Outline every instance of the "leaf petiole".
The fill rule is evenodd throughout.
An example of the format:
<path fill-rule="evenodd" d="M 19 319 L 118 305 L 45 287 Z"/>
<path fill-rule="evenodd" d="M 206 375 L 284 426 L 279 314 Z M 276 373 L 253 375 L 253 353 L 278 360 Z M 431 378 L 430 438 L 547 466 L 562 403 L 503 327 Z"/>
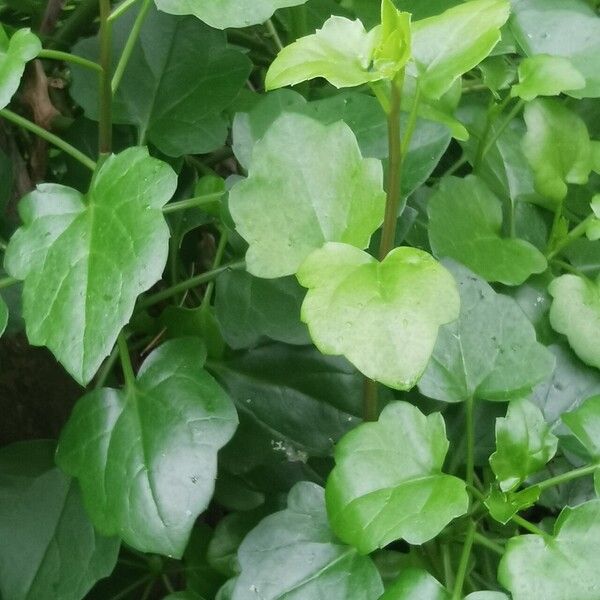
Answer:
<path fill-rule="evenodd" d="M 98 72 L 102 71 L 102 66 L 95 62 L 76 55 L 65 52 L 48 49 L 43 49 L 38 55 L 38 59 L 47 59 L 65 62 L 69 62 Z"/>
<path fill-rule="evenodd" d="M 456 576 L 455 584 L 453 589 L 452 600 L 460 600 L 462 597 L 462 592 L 467 571 L 472 547 L 474 540 L 476 527 L 474 521 L 469 521 L 466 536 L 464 543 Z"/>
<path fill-rule="evenodd" d="M 219 200 L 224 196 L 224 192 L 215 192 L 217 193 L 208 194 L 179 201 L 169 203 L 163 207 L 163 213 L 166 214 L 177 212 L 181 210 L 185 210 L 190 208 L 194 208 L 212 204 Z"/>
<path fill-rule="evenodd" d="M 117 342 L 125 383 L 127 388 L 132 388 L 135 384 L 136 378 L 128 348 L 126 338 L 122 331 L 119 335 Z"/>
<path fill-rule="evenodd" d="M 478 544 L 486 548 L 499 555 L 499 556 L 503 556 L 505 552 L 505 548 L 501 545 L 489 539 L 485 536 L 478 532 L 474 532 L 474 543 Z"/>
<path fill-rule="evenodd" d="M 123 2 L 114 9 L 108 18 L 108 21 L 111 22 L 117 19 L 127 12 L 131 8 L 139 1 L 137 0 L 126 0 Z"/>
<path fill-rule="evenodd" d="M 548 260 L 552 260 L 556 256 L 566 247 L 585 234 L 590 223 L 596 218 L 595 215 L 591 214 L 585 219 L 577 225 L 565 236 L 553 245 L 553 248 L 547 255 Z M 557 209 L 556 215 L 560 213 L 560 209 Z"/>
<path fill-rule="evenodd" d="M 0 289 L 2 289 L 10 287 L 20 282 L 18 281 L 20 280 L 11 277 L 8 277 L 0 279 Z"/>

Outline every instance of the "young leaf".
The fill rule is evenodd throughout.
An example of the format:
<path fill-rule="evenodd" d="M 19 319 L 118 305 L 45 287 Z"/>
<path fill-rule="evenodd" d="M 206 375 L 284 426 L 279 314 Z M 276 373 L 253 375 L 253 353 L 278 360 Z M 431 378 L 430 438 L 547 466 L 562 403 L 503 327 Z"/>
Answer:
<path fill-rule="evenodd" d="M 198 338 L 183 338 L 168 342 L 152 353 L 140 369 L 136 382 L 122 391 L 107 388 L 90 392 L 79 401 L 62 433 L 57 452 L 57 461 L 64 470 L 79 479 L 86 507 L 98 530 L 108 535 L 118 534 L 127 544 L 144 552 L 160 553 L 180 557 L 183 553 L 195 519 L 207 506 L 213 494 L 217 453 L 231 438 L 236 428 L 237 418 L 233 405 L 223 390 L 202 367 L 204 348 Z"/>
<path fill-rule="evenodd" d="M 78 600 L 87 594 L 97 580 L 109 575 L 115 566 L 119 550 L 119 539 L 101 537 L 94 529 L 84 509 L 77 483 L 60 471 L 54 464 L 55 443 L 50 441 L 20 442 L 0 450 L 0 538 L 4 541 L 0 548 L 0 592 L 3 598 L 14 600 L 27 600 L 57 598 L 64 600 Z"/>
<path fill-rule="evenodd" d="M 459 264 L 448 264 L 458 283 L 461 301 L 461 312 L 458 320 L 442 327 L 430 362 L 419 384 L 419 390 L 426 396 L 447 402 L 460 402 L 472 397 L 477 399 L 499 401 L 521 398 L 530 392 L 535 385 L 549 376 L 553 371 L 555 360 L 552 354 L 536 340 L 535 330 L 517 303 L 511 298 L 497 293 L 488 285 Z"/>
<path fill-rule="evenodd" d="M 580 359 L 590 365 L 600 369 L 600 278 L 595 282 L 589 279 L 575 275 L 568 274 L 553 280 L 548 289 L 554 300 L 550 312 L 550 321 L 553 328 L 558 332 L 567 336 L 569 343 Z"/>
<path fill-rule="evenodd" d="M 600 500 L 592 500 L 574 508 L 566 507 L 560 514 L 556 522 L 553 536 L 525 535 L 512 538 L 507 545 L 506 552 L 500 562 L 498 576 L 500 583 L 511 592 L 513 600 L 529 600 L 536 598 L 547 600 L 597 600 L 600 587 L 600 569 L 598 569 L 598 557 L 600 553 Z"/>
<path fill-rule="evenodd" d="M 0 295 L 0 337 L 6 329 L 8 323 L 9 313 L 8 308 L 5 302 Z"/>
<path fill-rule="evenodd" d="M 524 282 L 531 274 L 543 272 L 548 265 L 544 256 L 535 246 L 521 239 L 502 237 L 502 206 L 500 201 L 479 178 L 471 175 L 464 179 L 453 177 L 443 179 L 437 191 L 433 194 L 428 203 L 429 225 L 429 238 L 433 253 L 439 257 L 450 257 L 460 262 L 488 281 L 496 281 L 509 285 L 518 285 Z"/>
<path fill-rule="evenodd" d="M 301 318 L 306 322 L 315 345 L 325 354 L 343 355 L 368 377 L 395 389 L 409 389 L 413 387 L 425 368 L 434 346 L 440 326 L 455 319 L 459 310 L 459 299 L 455 284 L 450 274 L 426 252 L 410 247 L 395 248 L 381 263 L 363 251 L 345 244 L 329 243 L 308 257 L 297 274 L 299 282 L 309 290 L 302 306 Z"/>
<path fill-rule="evenodd" d="M 562 420 L 581 443 L 593 459 L 597 461 L 600 460 L 600 394 L 587 399 L 580 407 L 572 411 L 562 414 Z"/>
<path fill-rule="evenodd" d="M 568 193 L 567 183 L 585 185 L 594 165 L 593 161 L 592 146 L 587 128 L 584 122 L 578 115 L 556 100 L 539 98 L 525 105 L 524 117 L 527 127 L 527 132 L 523 140 L 523 151 L 535 174 L 535 190 L 552 200 L 556 204 L 562 202 Z"/>
<path fill-rule="evenodd" d="M 531 507 L 538 501 L 541 492 L 539 487 L 530 487 L 518 492 L 512 492 L 504 493 L 499 489 L 494 486 L 485 501 L 485 505 L 489 511 L 491 517 L 502 524 L 506 524 L 520 511 Z"/>
<path fill-rule="evenodd" d="M 121 328 L 130 320 L 137 296 L 151 287 L 161 276 L 167 259 L 169 231 L 161 209 L 175 192 L 177 178 L 169 165 L 149 156 L 147 148 L 135 147 L 108 158 L 97 173 L 89 192 L 84 196 L 75 190 L 56 184 L 42 184 L 20 202 L 19 211 L 24 224 L 11 238 L 5 257 L 5 268 L 14 277 L 24 280 L 23 312 L 30 344 L 47 346 L 75 379 L 85 385 L 91 380 L 105 357 L 111 352 Z"/>
<path fill-rule="evenodd" d="M 26 63 L 35 58 L 42 49 L 41 43 L 37 36 L 28 29 L 18 29 L 10 39 L 4 28 L 0 23 L 0 109 L 8 105 L 18 88 L 25 69 Z"/>
<path fill-rule="evenodd" d="M 402 571 L 400 575 L 386 590 L 385 594 L 378 600 L 451 600 L 451 595 L 430 573 L 423 569 L 412 567 L 408 567 Z"/>
<path fill-rule="evenodd" d="M 405 66 L 411 56 L 411 17 L 409 13 L 397 10 L 392 0 L 382 0 L 381 7 L 381 29 L 378 33 L 379 42 L 373 53 L 373 66 L 375 70 L 385 75 L 386 79 L 393 80 L 401 69 Z"/>
<path fill-rule="evenodd" d="M 238 558 L 242 570 L 234 588 L 231 600 L 255 600 L 259 598 L 327 598 L 331 600 L 375 600 L 384 592 L 379 574 L 370 558 L 361 556 L 355 549 L 339 542 L 329 528 L 322 489 L 314 483 L 302 482 L 295 485 L 289 493 L 287 509 L 265 518 L 246 538 L 239 549 Z"/>
<path fill-rule="evenodd" d="M 212 27 L 219 29 L 234 28 L 242 28 L 262 23 L 269 19 L 277 9 L 304 4 L 308 0 L 155 0 L 157 7 L 162 11 L 176 15 L 194 15 Z"/>
<path fill-rule="evenodd" d="M 512 97 L 519 97 L 529 102 L 539 96 L 556 96 L 563 92 L 580 89 L 586 86 L 586 80 L 567 58 L 542 54 L 523 59 L 518 70 L 519 78 L 519 83 L 512 88 L 511 93 Z"/>
<path fill-rule="evenodd" d="M 464 481 L 441 472 L 449 444 L 446 437 L 444 420 L 440 412 L 425 416 L 419 409 L 405 402 L 393 402 L 385 407 L 377 423 L 365 423 L 347 434 L 337 445 L 335 455 L 336 465 L 329 477 L 326 488 L 327 508 L 332 528 L 339 537 L 365 555 L 398 539 L 404 539 L 411 544 L 421 544 L 435 537 L 450 521 L 466 512 L 469 503 Z"/>
<path fill-rule="evenodd" d="M 506 417 L 496 419 L 496 450 L 490 458 L 490 464 L 499 482 L 501 490 L 505 492 L 515 489 L 530 475 L 541 469 L 555 454 L 557 449 L 558 438 L 552 434 L 550 428 L 546 423 L 539 408 L 527 400 L 519 399 L 509 403 Z"/>
<path fill-rule="evenodd" d="M 382 183 L 383 177 L 381 163 L 374 159 L 363 159 L 354 135 L 348 126 L 342 122 L 326 126 L 308 117 L 297 114 L 283 114 L 255 147 L 248 179 L 233 186 L 229 198 L 229 207 L 238 231 L 250 245 L 246 257 L 248 272 L 260 277 L 273 278 L 294 274 L 307 256 L 328 241 L 340 241 L 362 248 L 367 247 L 371 235 L 383 221 L 385 198 Z"/>
<path fill-rule="evenodd" d="M 456 79 L 476 66 L 489 54 L 500 39 L 500 28 L 508 19 L 511 5 L 505 0 L 474 0 L 446 10 L 444 13 L 414 22 L 412 44 L 414 61 L 421 89 L 427 97 L 438 98 L 448 90 Z"/>

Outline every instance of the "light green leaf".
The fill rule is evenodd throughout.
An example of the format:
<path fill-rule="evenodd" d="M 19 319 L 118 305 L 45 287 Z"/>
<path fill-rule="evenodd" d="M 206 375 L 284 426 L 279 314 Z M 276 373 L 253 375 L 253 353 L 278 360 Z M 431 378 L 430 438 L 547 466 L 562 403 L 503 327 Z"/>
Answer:
<path fill-rule="evenodd" d="M 5 302 L 0 295 L 0 337 L 6 329 L 8 323 L 9 313 L 8 308 Z"/>
<path fill-rule="evenodd" d="M 453 177 L 443 179 L 438 189 L 431 197 L 428 204 L 430 244 L 434 254 L 439 257 L 450 257 L 460 262 L 488 281 L 496 281 L 509 285 L 518 285 L 524 282 L 531 274 L 543 272 L 547 266 L 547 261 L 541 252 L 530 243 L 520 239 L 502 237 L 502 206 L 500 201 L 481 180 L 471 175 L 464 179 Z"/>
<path fill-rule="evenodd" d="M 222 147 L 228 135 L 228 121 L 222 114 L 232 103 L 247 80 L 251 67 L 249 59 L 240 52 L 228 46 L 225 33 L 210 28 L 192 17 L 174 17 L 151 8 L 146 17 L 119 87 L 115 95 L 114 116 L 115 123 L 136 125 L 140 138 L 148 140 L 168 156 L 207 153 Z M 98 120 L 97 75 L 88 69 L 73 67 L 72 96 L 83 107 L 88 118 Z M 131 31 L 137 10 L 133 8 L 118 19 L 113 25 L 112 48 L 113 56 L 121 56 Z M 79 42 L 75 47 L 75 52 L 93 60 L 97 59 L 100 41 L 98 37 Z"/>
<path fill-rule="evenodd" d="M 512 492 L 504 493 L 499 489 L 494 486 L 485 501 L 485 505 L 489 511 L 491 517 L 502 524 L 507 524 L 512 518 L 516 514 L 520 511 L 531 507 L 538 501 L 541 491 L 538 487 L 529 487 L 517 492 Z"/>
<path fill-rule="evenodd" d="M 527 127 L 527 132 L 523 140 L 523 151 L 535 174 L 535 190 L 558 204 L 567 196 L 567 183 L 585 185 L 593 166 L 592 146 L 586 125 L 580 117 L 557 100 L 539 98 L 525 105 L 524 117 Z"/>
<path fill-rule="evenodd" d="M 362 248 L 367 247 L 371 234 L 382 224 L 385 201 L 381 163 L 374 159 L 363 159 L 351 129 L 343 122 L 325 126 L 306 116 L 295 114 L 283 114 L 271 127 L 263 138 L 255 146 L 248 179 L 235 185 L 230 192 L 229 207 L 238 231 L 250 245 L 246 258 L 248 272 L 260 277 L 273 278 L 294 274 L 307 256 L 328 241 L 340 241 Z"/>
<path fill-rule="evenodd" d="M 426 252 L 410 247 L 395 248 L 381 263 L 363 251 L 345 244 L 329 243 L 316 251 L 304 262 L 297 275 L 301 285 L 309 289 L 303 305 L 301 314 L 318 349 L 325 354 L 343 355 L 366 376 L 395 389 L 409 389 L 413 387 L 425 368 L 434 346 L 440 326 L 453 320 L 458 316 L 459 300 L 455 284 L 450 274 Z"/>
<path fill-rule="evenodd" d="M 373 53 L 373 66 L 375 70 L 385 75 L 386 79 L 393 80 L 399 72 L 406 64 L 411 56 L 411 14 L 397 10 L 392 0 L 382 0 L 381 7 L 381 28 L 378 34 L 379 42 Z"/>
<path fill-rule="evenodd" d="M 444 420 L 440 412 L 425 416 L 420 410 L 407 402 L 392 402 L 385 407 L 376 423 L 365 423 L 349 433 L 337 444 L 335 453 L 336 465 L 329 477 L 326 489 L 327 508 L 332 528 L 341 539 L 357 548 L 364 555 L 399 539 L 404 539 L 411 544 L 421 544 L 435 537 L 450 521 L 466 512 L 469 503 L 464 481 L 441 472 L 449 444 L 446 437 Z"/>
<path fill-rule="evenodd" d="M 18 88 L 25 69 L 26 63 L 35 58 L 43 48 L 37 36 L 28 29 L 18 29 L 9 40 L 4 28 L 0 23 L 0 109 L 8 105 Z"/>
<path fill-rule="evenodd" d="M 596 460 L 600 459 L 600 394 L 587 399 L 581 406 L 572 411 L 562 414 L 562 421 L 571 431 L 584 447 L 592 458 Z"/>
<path fill-rule="evenodd" d="M 276 600 L 287 598 L 327 598 L 331 600 L 375 600 L 384 591 L 379 574 L 370 558 L 361 556 L 355 549 L 340 542 L 329 529 L 322 488 L 313 483 L 302 482 L 295 485 L 289 493 L 287 509 L 265 518 L 246 538 L 239 549 L 238 558 L 242 571 L 237 580 L 231 600 L 254 600 L 261 598 Z"/>
<path fill-rule="evenodd" d="M 543 346 L 537 342 L 534 328 L 517 303 L 511 298 L 497 293 L 487 284 L 459 265 L 448 264 L 459 286 L 461 305 L 459 320 L 442 327 L 430 362 L 419 384 L 419 390 L 426 396 L 447 402 L 460 402 L 472 397 L 477 399 L 498 401 L 516 399 L 527 395 L 536 384 L 550 376 L 553 370 L 555 361 L 551 353 Z"/>
<path fill-rule="evenodd" d="M 217 383 L 202 367 L 204 347 L 198 338 L 184 338 L 168 342 L 152 353 L 140 369 L 136 383 L 122 391 L 107 388 L 93 391 L 79 401 L 62 433 L 56 459 L 63 470 L 79 479 L 86 508 L 98 530 L 108 535 L 117 534 L 129 545 L 144 552 L 160 553 L 180 557 L 183 553 L 195 519 L 207 506 L 213 494 L 218 450 L 228 442 L 236 429 L 237 417 L 232 403 Z"/>
<path fill-rule="evenodd" d="M 569 343 L 575 352 L 585 363 L 600 369 L 600 278 L 595 282 L 589 279 L 575 275 L 569 274 L 553 280 L 548 289 L 554 300 L 550 312 L 550 321 L 554 330 L 567 336 Z"/>
<path fill-rule="evenodd" d="M 160 279 L 167 259 L 169 231 L 161 209 L 174 193 L 177 181 L 175 174 L 168 165 L 149 156 L 147 149 L 137 147 L 109 157 L 96 174 L 90 191 L 84 197 L 76 190 L 55 184 L 42 184 L 20 202 L 19 211 L 24 224 L 11 238 L 5 257 L 5 268 L 14 277 L 24 280 L 23 312 L 30 344 L 47 346 L 75 379 L 83 384 L 89 382 L 113 347 L 120 330 L 130 319 L 137 296 L 148 289 Z"/>
<path fill-rule="evenodd" d="M 519 399 L 509 403 L 506 417 L 497 419 L 495 428 L 496 436 L 496 450 L 490 458 L 490 464 L 503 492 L 515 489 L 530 475 L 541 469 L 555 454 L 557 449 L 558 439 L 547 425 L 539 408 L 527 400 Z"/>
<path fill-rule="evenodd" d="M 448 90 L 456 79 L 476 66 L 487 57 L 500 39 L 500 28 L 508 19 L 511 5 L 505 0 L 474 0 L 449 9 L 439 15 L 420 20 L 414 23 L 412 44 L 413 58 L 419 78 L 422 91 L 427 97 L 438 98 Z"/>
<path fill-rule="evenodd" d="M 20 442 L 0 450 L 0 538 L 4 541 L 0 548 L 0 595 L 8 600 L 47 600 L 54 597 L 63 600 L 78 600 L 87 594 L 97 580 L 109 575 L 115 566 L 119 550 L 119 539 L 101 537 L 94 529 L 84 509 L 77 483 L 60 471 L 54 464 L 55 443 L 50 441 Z"/>
<path fill-rule="evenodd" d="M 176 15 L 194 15 L 212 27 L 219 29 L 234 28 L 242 28 L 261 23 L 269 19 L 277 9 L 304 4 L 307 0 L 155 0 L 157 7 L 165 12 Z"/>
<path fill-rule="evenodd" d="M 378 600 L 450 600 L 451 596 L 449 592 L 428 572 L 423 569 L 410 567 L 403 570 L 398 578 L 387 588 L 385 594 Z"/>
<path fill-rule="evenodd" d="M 529 102 L 539 96 L 556 96 L 563 92 L 580 89 L 586 86 L 586 80 L 567 58 L 542 54 L 523 59 L 518 70 L 519 78 L 519 83 L 512 88 L 511 93 L 512 97 L 519 97 Z"/>
<path fill-rule="evenodd" d="M 600 553 L 600 500 L 592 500 L 574 508 L 567 507 L 563 509 L 556 522 L 553 536 L 544 538 L 538 535 L 527 535 L 515 537 L 508 541 L 506 552 L 500 562 L 498 576 L 500 583 L 511 592 L 513 600 L 529 600 L 536 598 L 547 600 L 597 600 L 600 587 L 600 569 L 598 569 L 598 557 Z"/>

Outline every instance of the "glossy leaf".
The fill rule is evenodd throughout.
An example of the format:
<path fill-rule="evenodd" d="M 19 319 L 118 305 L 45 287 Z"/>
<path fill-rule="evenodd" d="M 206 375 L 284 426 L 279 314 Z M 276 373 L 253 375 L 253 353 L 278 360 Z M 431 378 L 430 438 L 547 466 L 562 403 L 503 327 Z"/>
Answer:
<path fill-rule="evenodd" d="M 56 184 L 43 184 L 21 201 L 19 209 L 24 224 L 11 239 L 5 257 L 5 267 L 12 276 L 24 280 L 23 311 L 30 344 L 47 346 L 75 379 L 83 384 L 89 382 L 113 347 L 121 329 L 130 320 L 137 296 L 148 289 L 160 279 L 167 259 L 169 231 L 161 209 L 175 192 L 177 176 L 167 164 L 150 157 L 146 149 L 137 147 L 109 157 L 97 173 L 90 191 L 84 196 L 75 190 Z"/>
<path fill-rule="evenodd" d="M 413 24 L 413 38 L 412 42 L 413 58 L 419 78 L 420 86 L 424 94 L 429 97 L 438 98 L 448 90 L 456 79 L 473 68 L 488 56 L 500 39 L 500 28 L 508 19 L 511 5 L 505 0 L 474 0 L 449 9 L 441 14 L 417 21 Z"/>
<path fill-rule="evenodd" d="M 449 592 L 428 572 L 423 569 L 412 567 L 403 570 L 400 575 L 386 590 L 380 600 L 450 600 L 451 596 Z"/>
<path fill-rule="evenodd" d="M 238 421 L 233 405 L 223 390 L 201 366 L 205 352 L 202 343 L 195 338 L 183 338 L 165 343 L 145 361 L 134 384 L 122 391 L 107 388 L 94 391 L 83 397 L 76 406 L 62 434 L 57 453 L 58 464 L 66 471 L 79 479 L 86 507 L 97 529 L 107 534 L 118 534 L 127 544 L 144 552 L 160 553 L 180 557 L 183 553 L 195 519 L 208 505 L 214 491 L 217 451 L 230 440 Z"/>
<path fill-rule="evenodd" d="M 556 96 L 563 92 L 580 89 L 586 86 L 586 81 L 582 74 L 577 70 L 569 60 L 563 57 L 541 54 L 523 60 L 518 69 L 519 83 L 512 88 L 511 95 L 519 97 L 529 102 L 539 96 Z"/>
<path fill-rule="evenodd" d="M 155 0 L 157 7 L 164 12 L 176 15 L 194 15 L 212 27 L 219 29 L 234 28 L 242 28 L 261 23 L 270 18 L 277 9 L 304 4 L 307 0 L 165 0 Z"/>
<path fill-rule="evenodd" d="M 251 63 L 242 53 L 227 46 L 225 33 L 210 28 L 192 17 L 174 17 L 151 8 L 147 15 L 115 96 L 114 117 L 116 123 L 136 125 L 140 139 L 147 139 L 167 155 L 176 157 L 185 154 L 207 153 L 220 148 L 225 142 L 228 131 L 228 122 L 221 114 L 235 99 L 250 73 Z M 72 92 L 74 98 L 85 110 L 86 116 L 98 120 L 97 77 L 90 69 L 74 68 Z M 136 10 L 132 9 L 115 21 L 112 48 L 115 57 L 122 54 L 132 28 Z M 75 52 L 96 61 L 99 50 L 99 37 L 79 42 L 75 47 Z"/>
<path fill-rule="evenodd" d="M 382 186 L 382 168 L 378 160 L 363 159 L 353 133 L 347 125 L 341 122 L 325 126 L 303 115 L 283 114 L 255 147 L 248 178 L 234 186 L 229 195 L 229 207 L 238 231 L 250 245 L 246 258 L 248 272 L 259 277 L 274 278 L 294 274 L 307 256 L 328 241 L 340 241 L 362 248 L 367 247 L 371 235 L 382 222 L 385 198 Z M 294 151 L 289 146 L 293 140 Z"/>
<path fill-rule="evenodd" d="M 550 322 L 556 331 L 567 336 L 569 343 L 575 352 L 585 363 L 600 369 L 600 345 L 598 341 L 600 333 L 600 279 L 596 281 L 575 275 L 567 274 L 556 279 L 549 285 L 549 292 L 554 297 L 550 312 Z"/>
<path fill-rule="evenodd" d="M 326 514 L 322 487 L 306 482 L 300 482 L 290 491 L 287 508 L 264 519 L 246 538 L 239 549 L 238 558 L 242 570 L 234 588 L 231 600 L 255 600 L 259 598 L 313 598 L 326 597 L 330 600 L 375 600 L 384 592 L 380 577 L 370 558 L 361 556 L 355 549 L 340 542 L 330 530 Z"/>
<path fill-rule="evenodd" d="M 348 245 L 329 243 L 309 256 L 298 273 L 299 282 L 308 289 L 301 314 L 317 347 L 324 354 L 343 355 L 368 377 L 396 389 L 409 389 L 413 387 L 425 368 L 434 346 L 440 326 L 455 319 L 458 315 L 459 301 L 455 285 L 450 274 L 428 254 L 418 249 L 403 247 L 395 249 L 380 263 L 368 254 Z"/>
<path fill-rule="evenodd" d="M 488 281 L 496 281 L 509 285 L 518 285 L 524 282 L 531 274 L 543 272 L 547 266 L 546 258 L 530 243 L 520 239 L 502 237 L 502 204 L 483 182 L 475 176 L 469 176 L 464 179 L 453 177 L 443 179 L 438 189 L 431 197 L 428 204 L 430 244 L 435 255 L 439 257 L 449 257 L 460 262 Z"/>
<path fill-rule="evenodd" d="M 448 264 L 458 283 L 462 308 L 458 320 L 441 328 L 431 360 L 419 384 L 419 391 L 428 397 L 447 402 L 460 402 L 472 397 L 477 399 L 499 401 L 521 398 L 531 391 L 535 385 L 551 375 L 555 361 L 551 353 L 536 340 L 535 330 L 516 302 L 511 298 L 497 293 L 487 284 L 460 265 Z"/>
<path fill-rule="evenodd" d="M 3 26 L 0 23 L 0 109 L 8 105 L 18 88 L 25 69 L 26 63 L 35 58 L 42 49 L 41 43 L 37 36 L 28 29 L 19 29 L 9 38 Z"/>
<path fill-rule="evenodd" d="M 541 469 L 554 455 L 557 449 L 558 438 L 552 434 L 550 428 L 546 423 L 539 408 L 526 399 L 513 400 L 509 405 L 506 417 L 496 420 L 496 450 L 490 458 L 490 464 L 502 490 L 506 492 L 514 489 L 518 486 L 530 475 Z"/>
<path fill-rule="evenodd" d="M 326 490 L 327 507 L 331 526 L 339 537 L 365 554 L 401 538 L 412 544 L 421 544 L 435 537 L 450 521 L 466 512 L 469 504 L 464 481 L 443 473 L 442 468 L 449 444 L 446 437 L 444 420 L 439 412 L 426 416 L 415 407 L 405 402 L 393 402 L 385 407 L 376 423 L 365 423 L 346 435 L 337 445 L 335 455 L 336 465 L 328 480 Z"/>
<path fill-rule="evenodd" d="M 543 538 L 538 535 L 528 535 L 515 537 L 508 542 L 505 554 L 501 560 L 498 573 L 500 583 L 511 592 L 513 600 L 529 600 L 535 597 L 547 600 L 596 600 L 600 586 L 600 572 L 598 565 L 600 530 L 600 500 L 592 500 L 575 508 L 565 507 L 557 519 L 552 537 Z"/>
<path fill-rule="evenodd" d="M 536 191 L 559 204 L 567 195 L 567 184 L 585 184 L 593 167 L 592 146 L 586 125 L 581 118 L 558 101 L 550 99 L 537 99 L 525 105 L 524 117 L 527 127 L 527 133 L 523 140 L 523 149 L 526 157 L 534 171 Z"/>
<path fill-rule="evenodd" d="M 87 594 L 97 580 L 109 575 L 115 566 L 119 550 L 119 539 L 101 537 L 94 529 L 84 509 L 77 483 L 59 470 L 54 463 L 55 443 L 50 441 L 36 441 L 13 444 L 0 450 L 0 536 L 4 543 L 0 547 L 0 594 L 8 600 L 46 600 L 50 598 L 65 600 L 78 600 Z"/>

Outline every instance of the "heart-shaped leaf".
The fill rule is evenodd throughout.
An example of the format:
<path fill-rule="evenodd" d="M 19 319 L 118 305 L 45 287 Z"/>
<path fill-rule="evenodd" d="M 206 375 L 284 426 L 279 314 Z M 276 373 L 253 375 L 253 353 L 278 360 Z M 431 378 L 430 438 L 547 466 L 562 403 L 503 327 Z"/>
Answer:
<path fill-rule="evenodd" d="M 65 471 L 79 479 L 86 507 L 98 530 L 108 535 L 119 535 L 125 542 L 142 551 L 181 557 L 196 518 L 207 506 L 213 494 L 218 450 L 228 442 L 236 429 L 237 417 L 233 404 L 222 389 L 202 367 L 205 350 L 198 338 L 181 338 L 166 343 L 149 356 L 141 368 L 136 382 L 124 390 L 102 389 L 91 392 L 79 401 L 62 433 L 57 453 L 57 461 Z"/>
<path fill-rule="evenodd" d="M 435 537 L 450 521 L 466 512 L 469 503 L 464 481 L 441 472 L 449 444 L 446 437 L 444 420 L 440 412 L 425 416 L 417 407 L 405 402 L 393 402 L 385 407 L 377 423 L 365 423 L 347 434 L 337 445 L 335 454 L 336 464 L 328 480 L 326 490 L 327 508 L 332 528 L 341 539 L 357 548 L 362 554 L 367 554 L 396 540 L 403 539 L 412 544 L 421 544 Z"/>
<path fill-rule="evenodd" d="M 529 600 L 536 598 L 547 600 L 597 600 L 600 587 L 600 573 L 598 556 L 600 556 L 600 500 L 592 500 L 574 508 L 566 507 L 560 514 L 556 522 L 553 536 L 526 535 L 513 538 L 508 542 L 505 553 L 499 565 L 498 577 L 501 584 L 511 592 L 513 600 Z"/>
<path fill-rule="evenodd" d="M 28 29 L 20 29 L 9 39 L 3 27 L 0 23 L 0 109 L 7 106 L 18 88 L 25 69 L 26 63 L 35 58 L 42 49 L 41 43 L 37 36 Z"/>
<path fill-rule="evenodd" d="M 543 272 L 548 265 L 544 256 L 535 246 L 524 240 L 513 238 L 505 238 L 501 237 L 502 221 L 502 206 L 500 201 L 478 177 L 470 176 L 464 179 L 453 177 L 443 179 L 438 189 L 431 197 L 428 204 L 430 245 L 435 255 L 439 257 L 450 257 L 460 262 L 488 281 L 496 281 L 509 285 L 518 285 L 524 282 L 531 274 Z"/>
<path fill-rule="evenodd" d="M 300 269 L 297 276 L 301 284 L 309 290 L 302 306 L 301 318 L 306 322 L 315 345 L 325 354 L 343 355 L 368 377 L 396 389 L 408 389 L 413 387 L 425 368 L 434 346 L 440 326 L 453 320 L 458 316 L 459 300 L 455 284 L 449 272 L 424 251 L 407 247 L 396 248 L 380 263 L 367 253 L 347 244 L 329 243 L 310 255 Z"/>
<path fill-rule="evenodd" d="M 329 240 L 343 242 L 363 248 L 368 245 L 371 235 L 379 226 L 383 219 L 385 196 L 382 185 L 383 177 L 381 163 L 374 159 L 363 159 L 354 135 L 349 127 L 343 122 L 325 126 L 308 117 L 297 114 L 283 114 L 271 127 L 262 139 L 255 146 L 248 178 L 233 187 L 229 197 L 229 207 L 238 231 L 250 245 L 246 258 L 248 271 L 260 277 L 272 278 L 295 274 L 306 256 Z"/>
<path fill-rule="evenodd" d="M 327 598 L 331 600 L 375 600 L 382 594 L 383 588 L 377 569 L 369 557 L 360 556 L 355 549 L 340 542 L 329 529 L 322 488 L 313 483 L 302 482 L 295 485 L 289 493 L 287 508 L 266 518 L 246 537 L 239 550 L 238 557 L 241 570 L 233 591 L 232 600 L 255 600 L 259 598 L 281 599 L 286 598 Z"/>
<path fill-rule="evenodd" d="M 109 157 L 96 174 L 90 191 L 84 196 L 75 190 L 56 184 L 42 184 L 20 202 L 19 211 L 24 224 L 11 238 L 5 257 L 5 269 L 14 277 L 24 280 L 23 311 L 29 342 L 47 346 L 75 379 L 83 384 L 89 382 L 113 347 L 120 330 L 130 319 L 137 296 L 148 289 L 160 279 L 167 259 L 169 231 L 161 209 L 174 193 L 177 181 L 175 174 L 168 165 L 150 156 L 145 148 L 136 147 Z"/>
<path fill-rule="evenodd" d="M 553 355 L 543 346 L 537 342 L 535 330 L 519 306 L 513 299 L 495 292 L 490 286 L 463 267 L 449 262 L 448 267 L 455 276 L 460 291 L 461 307 L 459 319 L 441 328 L 431 360 L 419 384 L 420 391 L 426 396 L 447 402 L 458 402 L 473 398 L 485 400 L 508 400 L 522 397 L 530 392 L 535 385 L 551 375 L 555 362 Z"/>

